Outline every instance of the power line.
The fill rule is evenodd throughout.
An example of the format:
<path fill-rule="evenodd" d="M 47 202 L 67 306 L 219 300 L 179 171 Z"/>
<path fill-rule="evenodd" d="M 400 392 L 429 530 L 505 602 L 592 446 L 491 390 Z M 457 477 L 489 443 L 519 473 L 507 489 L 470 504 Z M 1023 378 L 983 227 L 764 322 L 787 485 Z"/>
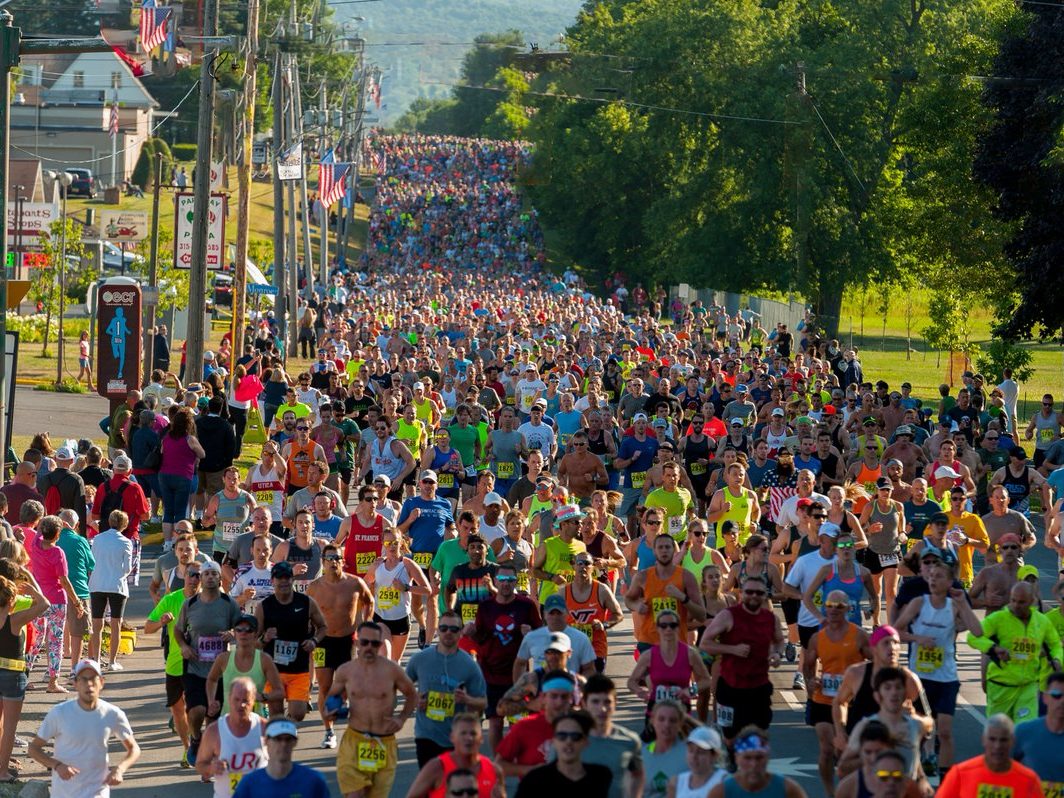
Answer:
<path fill-rule="evenodd" d="M 84 160 L 55 159 L 46 157 L 36 152 L 11 144 L 11 149 L 17 150 L 40 160 L 52 163 L 72 165 L 89 165 L 110 160 L 112 156 L 109 154 L 92 159 Z M 148 133 L 148 137 L 152 136 L 162 125 L 176 113 L 184 103 L 199 87 L 198 81 L 189 90 L 173 109 L 166 114 Z M 124 153 L 133 149 L 138 145 L 134 144 L 116 151 L 115 155 Z"/>
<path fill-rule="evenodd" d="M 828 135 L 837 150 L 864 194 L 867 196 L 867 190 L 856 171 L 829 127 L 816 104 L 810 96 L 810 103 Z"/>

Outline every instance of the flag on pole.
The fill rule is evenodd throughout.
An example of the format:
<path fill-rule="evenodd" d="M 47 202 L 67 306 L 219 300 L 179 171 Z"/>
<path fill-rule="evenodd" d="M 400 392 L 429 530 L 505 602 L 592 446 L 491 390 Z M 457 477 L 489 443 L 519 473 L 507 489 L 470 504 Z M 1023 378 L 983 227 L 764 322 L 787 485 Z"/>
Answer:
<path fill-rule="evenodd" d="M 118 135 L 119 129 L 119 123 L 118 104 L 117 97 L 115 97 L 112 102 L 110 111 L 109 126 L 109 136 L 113 139 Z"/>
<path fill-rule="evenodd" d="M 150 52 L 165 41 L 167 37 L 167 21 L 171 12 L 170 8 L 157 7 L 155 0 L 144 0 L 141 7 L 139 34 L 140 43 L 145 52 Z"/>
<path fill-rule="evenodd" d="M 382 150 L 374 154 L 374 162 L 377 174 L 381 176 L 385 175 L 387 166 L 387 159 L 385 154 Z"/>
<path fill-rule="evenodd" d="M 335 161 L 334 151 L 330 148 L 321 159 L 319 175 L 319 200 L 326 209 L 343 197 L 345 190 L 345 180 L 352 164 L 346 163 L 339 163 Z"/>

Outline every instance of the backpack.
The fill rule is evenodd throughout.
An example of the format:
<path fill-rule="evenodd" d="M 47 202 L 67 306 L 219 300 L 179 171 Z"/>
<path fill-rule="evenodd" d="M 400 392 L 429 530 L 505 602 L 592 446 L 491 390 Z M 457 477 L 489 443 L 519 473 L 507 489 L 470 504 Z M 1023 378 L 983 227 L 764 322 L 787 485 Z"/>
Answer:
<path fill-rule="evenodd" d="M 63 509 L 62 499 L 59 487 L 68 477 L 73 476 L 67 471 L 59 481 L 49 479 L 49 484 L 46 491 L 44 499 L 44 506 L 46 514 L 51 515 L 56 515 L 59 511 Z"/>
<path fill-rule="evenodd" d="M 131 483 L 127 480 L 116 490 L 111 490 L 109 482 L 103 485 L 104 493 L 101 503 L 98 516 L 101 523 L 105 525 L 109 523 L 108 520 L 112 511 L 122 509 L 124 491 Z"/>

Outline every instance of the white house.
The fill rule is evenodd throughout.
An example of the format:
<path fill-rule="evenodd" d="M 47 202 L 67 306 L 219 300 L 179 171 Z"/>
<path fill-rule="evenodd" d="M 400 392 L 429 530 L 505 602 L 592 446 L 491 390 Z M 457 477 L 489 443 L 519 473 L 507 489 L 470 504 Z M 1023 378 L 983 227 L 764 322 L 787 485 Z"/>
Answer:
<path fill-rule="evenodd" d="M 131 175 L 143 144 L 150 134 L 154 112 L 158 104 L 124 62 L 112 52 L 22 57 L 11 113 L 11 154 L 13 158 L 40 158 L 46 169 L 91 168 L 102 186 L 110 185 L 112 172 L 112 140 L 109 134 L 112 99 L 117 96 L 119 112 L 115 174 L 118 183 Z"/>

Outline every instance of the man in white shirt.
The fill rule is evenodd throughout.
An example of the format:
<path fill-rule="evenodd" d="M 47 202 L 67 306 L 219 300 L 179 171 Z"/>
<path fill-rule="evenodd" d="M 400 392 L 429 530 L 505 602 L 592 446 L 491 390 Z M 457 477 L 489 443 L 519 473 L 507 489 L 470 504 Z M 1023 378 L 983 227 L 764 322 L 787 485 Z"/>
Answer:
<path fill-rule="evenodd" d="M 1002 393 L 1003 400 L 1008 419 L 1008 429 L 1014 431 L 1018 429 L 1017 414 L 1017 405 L 1019 388 L 1018 384 L 1012 377 L 1012 370 L 1006 367 L 1003 371 L 1003 381 L 996 386 Z"/>
<path fill-rule="evenodd" d="M 51 798 L 109 798 L 111 786 L 122 784 L 126 772 L 140 757 L 140 748 L 135 739 L 126 714 L 116 706 L 100 699 L 104 683 L 101 665 L 93 660 L 83 660 L 76 665 L 74 684 L 78 697 L 53 706 L 47 713 L 37 734 L 29 744 L 28 752 L 33 759 L 52 772 L 50 790 Z M 125 746 L 125 756 L 116 766 L 110 766 L 106 745 L 113 735 Z M 43 747 L 53 742 L 53 755 L 48 755 Z"/>

